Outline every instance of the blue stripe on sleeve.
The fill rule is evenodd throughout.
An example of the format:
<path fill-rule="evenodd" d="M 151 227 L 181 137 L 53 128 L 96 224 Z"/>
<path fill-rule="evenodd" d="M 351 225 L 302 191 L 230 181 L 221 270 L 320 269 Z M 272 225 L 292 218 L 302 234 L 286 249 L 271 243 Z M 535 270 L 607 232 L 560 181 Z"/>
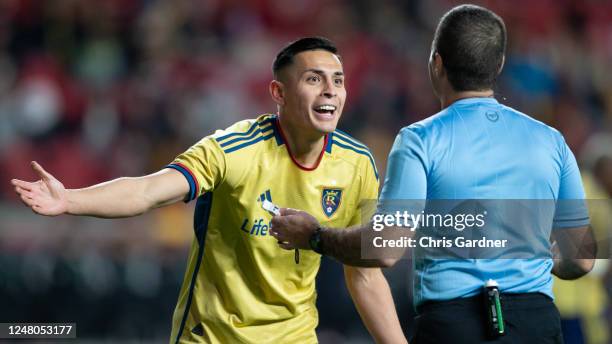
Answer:
<path fill-rule="evenodd" d="M 196 184 L 190 172 L 183 167 L 179 165 L 175 164 L 171 164 L 166 166 L 166 168 L 170 168 L 179 171 L 187 180 L 189 184 L 190 189 L 189 194 L 189 198 L 185 201 L 186 203 L 194 199 L 197 191 L 195 186 Z"/>

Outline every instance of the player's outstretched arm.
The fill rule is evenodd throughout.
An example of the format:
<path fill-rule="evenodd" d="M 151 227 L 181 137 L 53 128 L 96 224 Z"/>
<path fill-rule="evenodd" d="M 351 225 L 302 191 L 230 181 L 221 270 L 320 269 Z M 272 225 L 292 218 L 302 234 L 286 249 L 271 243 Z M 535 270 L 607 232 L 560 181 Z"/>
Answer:
<path fill-rule="evenodd" d="M 35 212 L 42 215 L 51 216 L 59 215 L 67 212 L 68 207 L 67 192 L 62 183 L 47 172 L 36 162 L 32 162 L 31 166 L 41 179 L 35 182 L 28 182 L 17 179 L 11 180 L 12 185 L 24 204 L 31 208 Z"/>
<path fill-rule="evenodd" d="M 408 343 L 401 328 L 390 289 L 385 277 L 380 269 L 376 268 L 357 268 L 344 265 L 344 272 L 346 284 L 363 322 L 374 339 L 377 344 L 386 343 L 392 344 Z"/>
<path fill-rule="evenodd" d="M 31 182 L 14 179 L 11 182 L 23 202 L 35 212 L 42 215 L 53 216 L 64 214 L 93 216 L 107 218 L 129 217 L 141 214 L 153 208 L 173 203 L 182 200 L 189 191 L 189 185 L 186 179 L 177 171 L 170 169 L 165 169 L 150 175 L 139 177 L 124 177 L 85 188 L 79 189 L 66 189 L 63 184 L 36 162 L 32 162 L 32 167 L 40 177 L 39 181 Z"/>

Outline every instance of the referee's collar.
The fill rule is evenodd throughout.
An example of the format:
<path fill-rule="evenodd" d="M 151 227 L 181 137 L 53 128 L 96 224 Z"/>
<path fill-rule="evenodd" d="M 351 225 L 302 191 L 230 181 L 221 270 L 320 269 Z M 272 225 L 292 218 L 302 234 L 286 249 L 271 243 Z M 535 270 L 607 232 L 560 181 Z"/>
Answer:
<path fill-rule="evenodd" d="M 481 103 L 498 104 L 498 102 L 496 98 L 492 97 L 470 97 L 468 98 L 463 98 L 456 101 L 451 104 L 450 106 L 469 104 Z"/>

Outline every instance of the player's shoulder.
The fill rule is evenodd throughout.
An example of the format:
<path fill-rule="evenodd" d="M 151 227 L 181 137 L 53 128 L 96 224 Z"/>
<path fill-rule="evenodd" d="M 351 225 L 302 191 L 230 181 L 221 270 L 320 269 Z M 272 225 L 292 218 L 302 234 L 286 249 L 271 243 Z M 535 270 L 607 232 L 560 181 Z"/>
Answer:
<path fill-rule="evenodd" d="M 268 114 L 263 114 L 255 118 L 247 119 L 239 121 L 233 124 L 226 129 L 218 130 L 211 136 L 218 142 L 226 141 L 228 139 L 246 135 L 250 135 L 256 132 L 260 129 L 265 129 L 271 126 L 276 119 L 276 115 Z"/>
<path fill-rule="evenodd" d="M 354 160 L 367 160 L 368 157 L 372 156 L 370 149 L 363 143 L 343 131 L 337 129 L 329 135 L 328 144 L 328 148 L 336 148 L 333 152 L 340 156 L 351 158 Z"/>
<path fill-rule="evenodd" d="M 234 152 L 253 146 L 260 142 L 265 141 L 274 137 L 274 126 L 277 116 L 272 114 L 264 114 L 252 119 L 244 120 L 237 122 L 223 130 L 217 130 L 211 137 L 220 147 L 226 154 Z"/>
<path fill-rule="evenodd" d="M 366 165 L 369 166 L 373 169 L 377 179 L 378 179 L 378 172 L 376 167 L 374 158 L 370 150 L 366 145 L 345 132 L 337 129 L 329 135 L 327 149 L 328 153 L 332 153 L 336 156 L 353 164 L 358 166 L 362 166 Z"/>

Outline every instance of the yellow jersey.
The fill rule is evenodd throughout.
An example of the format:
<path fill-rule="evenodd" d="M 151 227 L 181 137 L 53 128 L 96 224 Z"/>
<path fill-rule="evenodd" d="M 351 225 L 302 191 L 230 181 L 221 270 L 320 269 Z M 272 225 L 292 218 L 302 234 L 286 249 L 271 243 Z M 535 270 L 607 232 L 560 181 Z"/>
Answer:
<path fill-rule="evenodd" d="M 175 159 L 168 167 L 175 169 L 185 176 L 190 186 L 188 201 L 197 199 L 194 223 L 195 237 L 191 246 L 186 272 L 173 318 L 170 343 L 317 343 L 315 329 L 318 323 L 316 304 L 315 278 L 320 264 L 320 255 L 310 250 L 300 251 L 299 263 L 295 262 L 294 252 L 281 249 L 275 238 L 270 235 L 271 214 L 262 208 L 263 201 L 268 200 L 279 206 L 304 210 L 316 217 L 324 227 L 345 227 L 362 223 L 362 214 L 372 210 L 363 208 L 376 202 L 365 202 L 377 198 L 379 182 L 374 160 L 367 147 L 339 130 L 328 134 L 317 164 L 314 168 L 303 168 L 292 158 L 276 115 L 263 115 L 254 120 L 241 121 L 226 129 L 204 138 Z"/>

